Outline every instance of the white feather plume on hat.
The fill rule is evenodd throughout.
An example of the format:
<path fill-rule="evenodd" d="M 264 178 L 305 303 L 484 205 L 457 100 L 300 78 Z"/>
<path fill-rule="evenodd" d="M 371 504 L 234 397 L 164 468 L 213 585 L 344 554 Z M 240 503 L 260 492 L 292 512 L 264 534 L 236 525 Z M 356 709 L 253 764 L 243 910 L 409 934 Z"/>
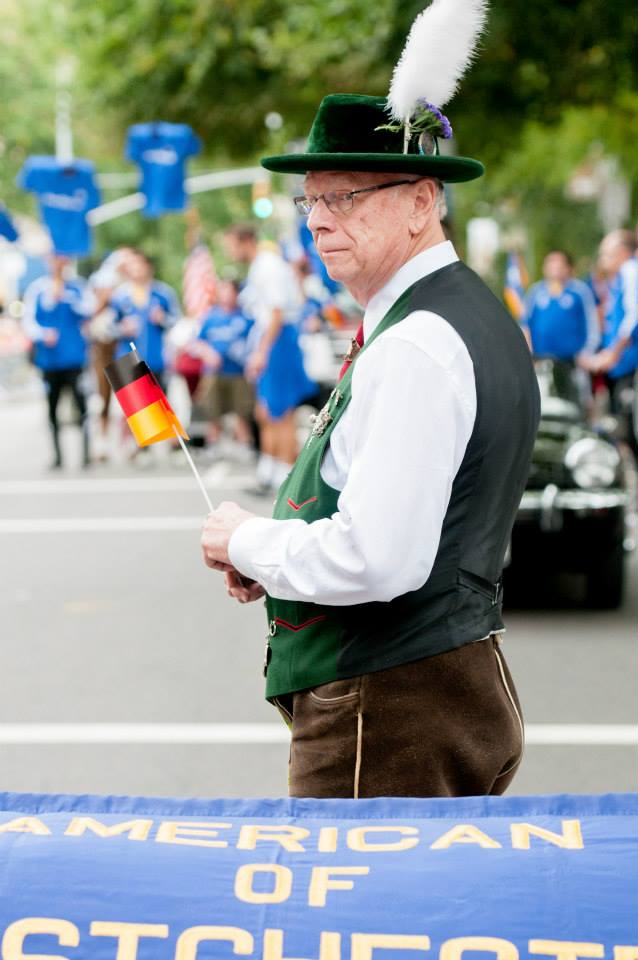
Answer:
<path fill-rule="evenodd" d="M 487 0 L 433 0 L 432 4 L 416 17 L 409 34 L 402 55 L 395 68 L 388 97 L 388 105 L 393 119 L 407 124 L 417 105 L 417 101 L 422 98 L 442 108 L 455 93 L 461 78 L 475 55 L 478 40 L 486 22 L 487 14 Z"/>

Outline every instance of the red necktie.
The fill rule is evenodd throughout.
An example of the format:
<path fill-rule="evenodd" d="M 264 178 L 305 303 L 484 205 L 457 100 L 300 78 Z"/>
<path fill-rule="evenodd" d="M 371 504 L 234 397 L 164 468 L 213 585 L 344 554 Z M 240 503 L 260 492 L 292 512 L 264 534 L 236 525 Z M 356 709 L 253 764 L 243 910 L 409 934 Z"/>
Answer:
<path fill-rule="evenodd" d="M 359 327 L 353 340 L 350 348 L 346 356 L 338 377 L 338 382 L 342 379 L 348 369 L 362 346 L 363 346 L 364 338 L 363 321 Z"/>

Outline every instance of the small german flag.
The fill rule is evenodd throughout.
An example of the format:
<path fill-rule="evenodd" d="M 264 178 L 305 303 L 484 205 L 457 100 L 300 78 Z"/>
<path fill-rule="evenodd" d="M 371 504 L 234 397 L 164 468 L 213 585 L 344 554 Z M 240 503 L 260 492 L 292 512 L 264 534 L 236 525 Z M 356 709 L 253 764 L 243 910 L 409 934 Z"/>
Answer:
<path fill-rule="evenodd" d="M 106 366 L 104 372 L 123 411 L 129 426 L 138 444 L 143 447 L 175 437 L 175 429 L 183 439 L 190 439 L 170 405 L 164 392 L 148 366 L 139 356 L 136 350 L 131 351 Z"/>

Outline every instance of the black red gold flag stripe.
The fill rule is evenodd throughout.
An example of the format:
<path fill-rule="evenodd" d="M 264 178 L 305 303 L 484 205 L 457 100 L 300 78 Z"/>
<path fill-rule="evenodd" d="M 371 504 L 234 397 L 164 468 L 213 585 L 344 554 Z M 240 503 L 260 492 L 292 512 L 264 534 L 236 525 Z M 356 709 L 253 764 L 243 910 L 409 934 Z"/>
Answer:
<path fill-rule="evenodd" d="M 104 372 L 122 409 L 128 424 L 138 444 L 144 446 L 175 437 L 175 429 L 183 438 L 188 439 L 188 435 L 169 403 L 167 397 L 148 366 L 139 356 L 136 351 L 133 350 L 104 367 Z"/>

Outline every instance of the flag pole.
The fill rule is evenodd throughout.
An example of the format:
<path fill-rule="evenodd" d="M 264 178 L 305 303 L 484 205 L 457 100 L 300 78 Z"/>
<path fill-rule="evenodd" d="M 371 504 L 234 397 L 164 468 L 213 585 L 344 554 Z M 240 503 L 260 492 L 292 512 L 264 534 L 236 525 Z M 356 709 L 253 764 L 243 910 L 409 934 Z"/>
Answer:
<path fill-rule="evenodd" d="M 207 491 L 204 485 L 201 477 L 183 439 L 173 423 L 173 430 L 180 444 L 186 458 L 191 468 L 204 497 L 210 512 L 213 512 L 214 508 L 212 504 Z"/>
<path fill-rule="evenodd" d="M 210 512 L 214 512 L 214 508 L 204 485 L 201 477 L 182 437 L 173 423 L 172 428 L 178 440 L 186 458 L 190 466 L 203 495 Z M 137 360 L 139 360 L 139 356 L 134 342 L 130 340 L 129 345 Z"/>

